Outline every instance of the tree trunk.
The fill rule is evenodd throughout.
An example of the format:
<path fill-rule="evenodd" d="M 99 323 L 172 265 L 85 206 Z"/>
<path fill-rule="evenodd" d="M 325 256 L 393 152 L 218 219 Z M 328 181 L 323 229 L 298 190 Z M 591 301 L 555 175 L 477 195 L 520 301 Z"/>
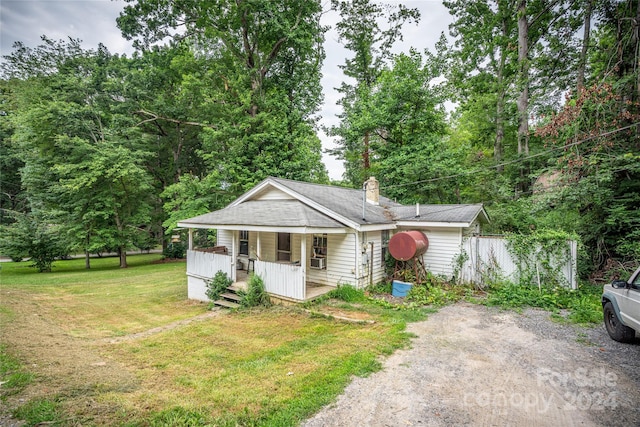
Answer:
<path fill-rule="evenodd" d="M 85 250 L 85 269 L 90 269 L 90 254 L 88 250 Z"/>
<path fill-rule="evenodd" d="M 120 268 L 126 268 L 128 267 L 127 263 L 126 252 L 126 247 L 122 246 L 121 245 L 118 249 L 119 258 L 120 262 Z"/>
<path fill-rule="evenodd" d="M 518 4 L 518 55 L 520 95 L 517 101 L 518 115 L 518 133 L 517 137 L 518 145 L 518 156 L 526 156 L 529 154 L 529 140 L 528 109 L 529 105 L 528 92 L 529 74 L 528 51 L 528 22 L 526 13 L 527 1 L 521 0 Z M 525 192 L 528 188 L 527 180 L 529 171 L 526 160 L 523 160 L 520 167 L 520 181 L 518 185 L 519 192 Z"/>
<path fill-rule="evenodd" d="M 497 90 L 496 113 L 496 136 L 494 146 L 494 159 L 497 166 L 497 172 L 501 174 L 504 170 L 504 166 L 501 165 L 504 149 L 504 121 L 505 95 L 504 72 L 506 60 L 506 50 L 503 46 L 500 50 L 500 58 L 497 73 Z M 507 33 L 507 24 L 504 19 L 502 22 L 502 34 L 506 39 Z"/>
<path fill-rule="evenodd" d="M 363 150 L 363 169 L 365 173 L 364 174 L 363 179 L 367 179 L 367 174 L 370 168 L 370 146 L 369 144 L 370 134 L 367 130 L 367 132 L 365 132 L 363 144 L 364 145 Z"/>
<path fill-rule="evenodd" d="M 520 94 L 517 102 L 518 112 L 518 154 L 529 154 L 529 148 L 528 143 L 529 137 L 528 114 L 528 85 L 529 75 L 528 52 L 528 24 L 526 12 L 527 0 L 521 0 L 518 5 L 518 57 Z"/>
<path fill-rule="evenodd" d="M 577 82 L 576 87 L 578 96 L 584 87 L 586 63 L 589 43 L 590 39 L 590 27 L 594 0 L 587 0 L 585 14 L 583 24 L 584 28 L 582 46 L 579 62 L 577 76 Z"/>

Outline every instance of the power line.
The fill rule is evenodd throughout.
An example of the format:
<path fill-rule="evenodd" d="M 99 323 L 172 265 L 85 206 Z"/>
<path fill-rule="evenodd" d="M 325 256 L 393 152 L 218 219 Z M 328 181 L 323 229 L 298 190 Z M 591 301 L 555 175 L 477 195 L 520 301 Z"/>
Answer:
<path fill-rule="evenodd" d="M 581 140 L 577 141 L 534 154 L 483 168 L 479 168 L 469 171 L 441 177 L 433 178 L 406 183 L 385 186 L 381 186 L 380 189 L 386 189 L 433 182 L 475 174 L 496 168 L 506 166 L 548 154 L 558 150 L 567 148 L 578 145 L 596 138 L 604 137 L 640 125 L 640 121 L 617 129 L 585 138 Z"/>

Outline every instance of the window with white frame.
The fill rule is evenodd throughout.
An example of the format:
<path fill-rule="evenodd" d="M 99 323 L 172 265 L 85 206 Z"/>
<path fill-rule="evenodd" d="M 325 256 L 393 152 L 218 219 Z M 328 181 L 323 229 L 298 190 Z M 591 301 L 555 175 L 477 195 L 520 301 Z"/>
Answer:
<path fill-rule="evenodd" d="M 326 269 L 327 243 L 327 234 L 313 234 L 311 259 L 310 264 L 311 268 L 320 269 Z"/>
<path fill-rule="evenodd" d="M 239 254 L 242 255 L 249 255 L 249 231 L 245 230 L 241 230 L 239 233 Z"/>

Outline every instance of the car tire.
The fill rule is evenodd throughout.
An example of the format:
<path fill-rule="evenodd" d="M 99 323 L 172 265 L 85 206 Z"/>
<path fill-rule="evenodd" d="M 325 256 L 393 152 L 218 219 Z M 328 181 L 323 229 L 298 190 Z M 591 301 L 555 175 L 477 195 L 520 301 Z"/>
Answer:
<path fill-rule="evenodd" d="M 616 313 L 612 303 L 608 302 L 603 306 L 604 323 L 609 336 L 614 340 L 619 342 L 628 343 L 633 341 L 635 337 L 635 330 L 622 324 Z"/>

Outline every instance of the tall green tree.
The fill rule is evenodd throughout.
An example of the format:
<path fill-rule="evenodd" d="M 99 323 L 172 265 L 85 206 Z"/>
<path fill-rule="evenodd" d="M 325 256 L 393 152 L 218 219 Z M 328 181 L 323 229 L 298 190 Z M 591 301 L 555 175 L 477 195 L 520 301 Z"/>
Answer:
<path fill-rule="evenodd" d="M 517 1 L 511 0 L 479 0 L 470 2 L 452 1 L 445 2 L 455 20 L 451 27 L 451 34 L 456 38 L 450 55 L 449 80 L 456 89 L 462 110 L 467 111 L 466 118 L 471 111 L 483 112 L 483 107 L 491 113 L 490 121 L 492 128 L 493 156 L 498 174 L 505 173 L 504 162 L 516 156 L 520 156 L 518 175 L 513 177 L 523 189 L 527 188 L 528 174 L 525 164 L 530 152 L 530 124 L 533 116 L 554 108 L 559 104 L 561 94 L 574 86 L 576 74 L 568 63 L 577 65 L 579 40 L 577 34 L 581 22 L 581 10 L 578 3 L 570 1 L 551 2 L 540 0 Z M 486 121 L 488 114 L 478 114 L 477 121 Z"/>
<path fill-rule="evenodd" d="M 126 107 L 122 90 L 123 74 L 123 59 L 112 55 L 102 45 L 95 51 L 84 51 L 77 40 L 57 42 L 44 38 L 44 44 L 33 49 L 18 45 L 14 53 L 5 57 L 3 68 L 4 76 L 15 84 L 14 99 L 17 106 L 12 120 L 16 130 L 12 139 L 19 145 L 24 166 L 21 172 L 21 180 L 28 196 L 31 211 L 44 213 L 48 220 L 58 224 L 70 238 L 75 248 L 85 251 L 89 268 L 89 253 L 106 250 L 118 250 L 121 267 L 126 267 L 126 250 L 133 245 L 141 229 L 148 228 L 149 194 L 149 177 L 143 163 L 146 157 L 143 142 Z"/>
<path fill-rule="evenodd" d="M 322 45 L 324 30 L 318 22 L 322 11 L 320 1 L 292 0 L 278 2 L 234 1 L 226 0 L 203 2 L 193 0 L 184 2 L 166 2 L 155 0 L 130 1 L 117 22 L 124 35 L 135 40 L 138 47 L 146 53 L 154 43 L 159 43 L 167 37 L 187 43 L 197 68 L 183 75 L 183 87 L 187 93 L 202 102 L 198 112 L 190 116 L 188 121 L 201 125 L 202 156 L 208 172 L 220 178 L 198 181 L 216 186 L 212 191 L 225 190 L 235 196 L 269 175 L 315 181 L 328 179 L 321 161 L 321 145 L 315 131 L 315 115 L 321 102 L 320 69 L 324 54 Z"/>
<path fill-rule="evenodd" d="M 384 69 L 372 87 L 373 91 L 367 114 L 358 120 L 369 121 L 362 127 L 372 129 L 372 160 L 371 169 L 379 179 L 386 195 L 403 202 L 459 202 L 459 186 L 455 179 L 444 180 L 439 178 L 456 174 L 458 155 L 455 148 L 447 144 L 446 134 L 447 130 L 442 95 L 432 82 L 439 74 L 438 58 L 429 55 L 425 57 L 412 49 L 408 54 L 395 55 L 390 66 Z"/>
<path fill-rule="evenodd" d="M 404 25 L 419 22 L 420 15 L 417 9 L 410 9 L 401 4 L 391 6 L 367 0 L 344 1 L 332 0 L 332 8 L 339 12 L 340 20 L 336 26 L 340 40 L 346 48 L 353 53 L 353 57 L 346 59 L 345 64 L 340 66 L 349 82 L 344 82 L 337 90 L 343 96 L 338 103 L 342 108 L 339 125 L 329 129 L 329 135 L 337 138 L 337 148 L 332 150 L 332 154 L 345 161 L 346 179 L 353 185 L 361 185 L 371 170 L 371 141 L 374 128 L 362 127 L 361 117 L 368 114 L 367 110 L 369 105 L 373 87 L 383 68 L 391 58 L 391 51 L 394 44 L 402 39 L 402 29 Z"/>

